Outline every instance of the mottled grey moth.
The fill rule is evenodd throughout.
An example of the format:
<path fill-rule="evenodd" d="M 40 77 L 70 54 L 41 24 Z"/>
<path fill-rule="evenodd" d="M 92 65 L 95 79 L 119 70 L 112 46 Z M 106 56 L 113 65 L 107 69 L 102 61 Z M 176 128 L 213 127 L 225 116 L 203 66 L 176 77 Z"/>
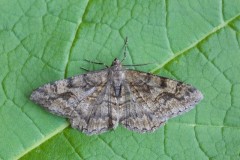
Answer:
<path fill-rule="evenodd" d="M 34 102 L 42 106 L 52 113 L 65 117 L 69 119 L 72 127 L 77 129 L 89 135 L 95 134 L 99 134 L 117 127 L 119 123 L 128 129 L 142 133 L 147 132 L 151 132 L 155 130 L 165 123 L 168 119 L 176 116 L 188 111 L 194 107 L 203 97 L 202 93 L 192 86 L 178 81 L 134 70 L 127 69 L 123 67 L 120 60 L 115 59 L 110 67 L 102 70 L 89 72 L 84 74 L 46 84 L 33 91 L 30 98 Z"/>

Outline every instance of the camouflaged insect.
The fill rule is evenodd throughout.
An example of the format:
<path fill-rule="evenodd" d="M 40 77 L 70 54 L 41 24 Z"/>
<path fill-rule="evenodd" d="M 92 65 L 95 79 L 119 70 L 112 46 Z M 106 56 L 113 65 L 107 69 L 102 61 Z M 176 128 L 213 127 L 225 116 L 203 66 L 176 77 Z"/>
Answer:
<path fill-rule="evenodd" d="M 192 86 L 178 81 L 134 70 L 126 69 L 123 67 L 120 60 L 115 59 L 110 67 L 99 71 L 95 71 L 46 84 L 32 92 L 30 99 L 42 106 L 52 113 L 65 117 L 69 119 L 72 127 L 77 129 L 89 135 L 95 134 L 99 134 L 117 127 L 119 123 L 128 129 L 142 133 L 151 132 L 155 130 L 165 123 L 168 119 L 186 112 L 192 109 L 199 101 L 203 99 L 201 92 Z"/>

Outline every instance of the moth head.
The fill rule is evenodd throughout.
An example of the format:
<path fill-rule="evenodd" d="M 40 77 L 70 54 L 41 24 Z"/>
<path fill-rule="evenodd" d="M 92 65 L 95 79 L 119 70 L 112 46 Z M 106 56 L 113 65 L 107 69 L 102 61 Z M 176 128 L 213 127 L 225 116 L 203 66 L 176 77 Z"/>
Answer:
<path fill-rule="evenodd" d="M 113 62 L 112 61 L 112 66 L 121 66 L 121 61 L 116 58 L 115 58 Z"/>
<path fill-rule="evenodd" d="M 111 66 L 112 70 L 117 71 L 121 71 L 122 69 L 122 65 L 120 60 L 116 58 L 115 57 L 114 61 L 113 61 Z"/>

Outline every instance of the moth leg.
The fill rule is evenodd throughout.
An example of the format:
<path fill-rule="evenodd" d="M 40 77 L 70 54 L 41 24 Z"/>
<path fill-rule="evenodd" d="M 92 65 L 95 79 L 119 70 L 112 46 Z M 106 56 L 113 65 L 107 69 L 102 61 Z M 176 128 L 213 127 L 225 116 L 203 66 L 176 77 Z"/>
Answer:
<path fill-rule="evenodd" d="M 80 69 L 84 70 L 84 71 L 88 72 L 91 71 L 83 67 L 80 67 Z"/>
<path fill-rule="evenodd" d="M 89 63 L 101 65 L 106 66 L 104 67 L 109 68 L 109 66 L 102 62 L 98 62 L 85 59 L 83 60 Z"/>

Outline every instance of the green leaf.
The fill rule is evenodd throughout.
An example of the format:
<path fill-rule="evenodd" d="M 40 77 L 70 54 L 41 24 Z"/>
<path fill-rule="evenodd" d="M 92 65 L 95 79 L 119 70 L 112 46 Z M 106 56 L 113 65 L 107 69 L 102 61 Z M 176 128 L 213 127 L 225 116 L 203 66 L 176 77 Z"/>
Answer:
<path fill-rule="evenodd" d="M 221 160 L 240 159 L 240 48 L 240 1 L 232 0 L 221 1 L 217 0 L 169 1 L 158 0 L 144 1 L 111 0 L 97 1 L 70 0 L 52 1 L 14 0 L 10 1 L 2 0 L 0 4 L 0 72 L 1 87 L 0 92 L 0 159 L 155 159 L 181 159 L 214 159 Z M 63 118 L 52 115 L 28 99 L 33 89 L 48 82 L 84 73 L 80 66 L 90 70 L 101 69 L 101 66 L 87 63 L 82 60 L 86 59 L 103 62 L 110 65 L 115 57 L 122 58 L 123 40 L 127 35 L 129 39 L 128 54 L 124 64 L 132 64 L 155 63 L 150 65 L 136 67 L 136 69 L 180 80 L 193 85 L 203 92 L 204 100 L 194 109 L 188 113 L 170 120 L 166 125 L 153 133 L 141 134 L 132 132 L 120 127 L 113 131 L 96 136 L 87 136 L 69 127 L 68 121 Z"/>

